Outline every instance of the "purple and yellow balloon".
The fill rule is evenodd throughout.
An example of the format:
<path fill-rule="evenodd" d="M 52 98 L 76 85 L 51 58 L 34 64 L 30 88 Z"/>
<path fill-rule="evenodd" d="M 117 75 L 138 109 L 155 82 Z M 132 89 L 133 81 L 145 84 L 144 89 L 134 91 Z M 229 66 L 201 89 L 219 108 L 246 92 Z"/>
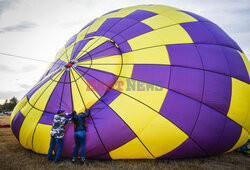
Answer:
<path fill-rule="evenodd" d="M 24 148 L 31 149 L 36 153 L 47 154 L 49 146 L 51 125 L 55 114 L 58 109 L 64 109 L 69 113 L 74 110 L 79 113 L 90 107 L 91 115 L 87 120 L 86 145 L 87 158 L 112 159 L 144 159 L 198 157 L 218 154 L 231 151 L 242 145 L 247 141 L 250 130 L 250 78 L 250 64 L 240 47 L 220 28 L 210 21 L 193 13 L 161 5 L 141 5 L 112 11 L 96 19 L 88 24 L 68 41 L 58 53 L 55 59 L 41 79 L 23 98 L 15 108 L 11 116 L 11 127 L 14 134 Z M 63 156 L 68 157 L 72 156 L 74 145 L 74 124 L 68 124 L 65 130 Z"/>

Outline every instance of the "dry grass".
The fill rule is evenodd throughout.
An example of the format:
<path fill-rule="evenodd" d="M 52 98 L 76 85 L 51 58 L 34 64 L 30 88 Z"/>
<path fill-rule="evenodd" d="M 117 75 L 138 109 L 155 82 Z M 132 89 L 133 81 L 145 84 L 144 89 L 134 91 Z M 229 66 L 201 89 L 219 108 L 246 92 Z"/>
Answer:
<path fill-rule="evenodd" d="M 0 128 L 0 170 L 15 169 L 23 169 L 27 170 L 32 169 L 36 170 L 39 169 L 53 170 L 58 169 L 62 170 L 75 169 L 136 169 L 144 169 L 142 170 L 151 169 L 215 169 L 250 169 L 250 159 L 246 156 L 237 152 L 233 152 L 228 154 L 224 154 L 216 156 L 204 158 L 183 159 L 171 160 L 168 159 L 164 160 L 115 160 L 111 161 L 107 160 L 88 160 L 88 163 L 83 165 L 79 163 L 72 164 L 70 159 L 65 158 L 63 162 L 56 164 L 53 162 L 46 162 L 46 155 L 41 155 L 25 149 L 21 147 L 9 128 Z M 0 124 L 8 124 L 9 118 L 8 116 L 0 116 Z"/>

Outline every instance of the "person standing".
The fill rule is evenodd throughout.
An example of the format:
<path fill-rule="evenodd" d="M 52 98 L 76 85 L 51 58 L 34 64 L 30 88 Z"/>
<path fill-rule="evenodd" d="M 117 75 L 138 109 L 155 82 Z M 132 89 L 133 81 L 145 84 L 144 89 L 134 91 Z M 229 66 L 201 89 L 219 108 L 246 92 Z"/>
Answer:
<path fill-rule="evenodd" d="M 72 113 L 72 119 L 74 123 L 74 132 L 75 146 L 73 154 L 72 163 L 74 163 L 76 161 L 78 153 L 79 147 L 81 148 L 80 151 L 81 151 L 80 158 L 82 163 L 86 162 L 85 161 L 86 153 L 85 154 L 86 136 L 86 129 L 85 118 L 89 117 L 90 115 L 90 111 L 88 108 L 85 113 L 80 113 L 78 116 L 74 110 Z"/>
<path fill-rule="evenodd" d="M 65 110 L 63 110 L 59 109 L 54 117 L 53 121 L 53 125 L 50 133 L 51 137 L 49 151 L 48 149 L 47 161 L 52 160 L 52 153 L 55 146 L 56 144 L 57 146 L 57 150 L 55 159 L 55 163 L 59 162 L 60 160 L 63 148 L 63 144 L 64 130 L 64 125 L 68 123 L 71 123 L 71 120 L 65 118 Z"/>

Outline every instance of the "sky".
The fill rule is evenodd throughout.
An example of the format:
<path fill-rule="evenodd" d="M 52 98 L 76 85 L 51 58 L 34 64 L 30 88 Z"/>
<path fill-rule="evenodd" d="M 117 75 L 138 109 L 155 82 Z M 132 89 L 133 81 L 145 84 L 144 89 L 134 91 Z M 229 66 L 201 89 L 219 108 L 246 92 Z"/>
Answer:
<path fill-rule="evenodd" d="M 250 0 L 209 0 L 205 1 L 197 0 L 0 0 L 0 53 L 6 53 L 45 61 L 52 62 L 56 54 L 71 36 L 75 34 L 89 22 L 98 17 L 110 11 L 117 9 L 136 5 L 149 4 L 160 4 L 174 7 L 195 13 L 204 17 L 217 24 L 237 42 L 250 60 Z M 9 56 L 0 55 L 0 103 L 15 96 L 19 100 L 30 90 L 43 74 L 48 66 L 48 63 L 46 63 L 30 60 L 20 59 Z"/>

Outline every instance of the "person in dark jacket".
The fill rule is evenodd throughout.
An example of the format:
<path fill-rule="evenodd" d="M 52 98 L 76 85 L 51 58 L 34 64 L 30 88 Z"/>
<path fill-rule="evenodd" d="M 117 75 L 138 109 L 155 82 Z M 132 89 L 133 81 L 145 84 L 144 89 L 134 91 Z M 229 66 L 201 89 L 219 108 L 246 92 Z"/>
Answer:
<path fill-rule="evenodd" d="M 85 161 L 86 152 L 85 154 L 86 135 L 86 129 L 85 118 L 89 117 L 90 115 L 90 111 L 88 108 L 85 113 L 81 113 L 77 115 L 75 111 L 72 112 L 72 120 L 74 123 L 74 132 L 75 146 L 73 154 L 72 162 L 74 163 L 76 161 L 78 153 L 79 147 L 81 148 L 81 152 L 80 157 L 83 164 Z"/>

